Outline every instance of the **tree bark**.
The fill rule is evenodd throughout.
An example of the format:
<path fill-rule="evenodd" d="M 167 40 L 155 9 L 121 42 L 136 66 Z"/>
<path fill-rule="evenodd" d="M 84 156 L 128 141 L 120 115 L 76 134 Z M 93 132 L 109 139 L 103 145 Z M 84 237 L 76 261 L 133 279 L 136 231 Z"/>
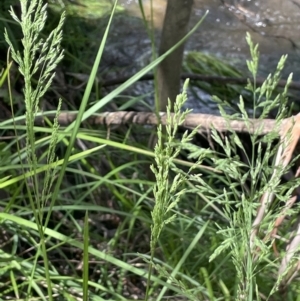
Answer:
<path fill-rule="evenodd" d="M 193 0 L 168 0 L 162 32 L 159 53 L 159 55 L 162 55 L 182 39 L 188 33 L 188 26 L 193 4 Z M 165 111 L 169 97 L 173 105 L 180 90 L 180 81 L 184 48 L 184 44 L 183 44 L 172 52 L 159 66 L 157 71 L 158 87 L 159 108 L 156 108 L 157 111 Z"/>
<path fill-rule="evenodd" d="M 168 103 L 168 98 L 170 99 L 173 111 L 173 105 L 180 90 L 180 81 L 184 48 L 184 43 L 176 49 L 159 64 L 157 71 L 158 102 L 155 108 L 156 112 L 162 111 L 166 111 L 166 107 Z M 193 4 L 193 0 L 168 0 L 162 32 L 159 52 L 159 56 L 163 54 L 171 48 L 183 38 L 187 34 L 189 21 Z M 152 150 L 157 142 L 157 134 L 155 132 L 150 136 L 148 145 Z"/>

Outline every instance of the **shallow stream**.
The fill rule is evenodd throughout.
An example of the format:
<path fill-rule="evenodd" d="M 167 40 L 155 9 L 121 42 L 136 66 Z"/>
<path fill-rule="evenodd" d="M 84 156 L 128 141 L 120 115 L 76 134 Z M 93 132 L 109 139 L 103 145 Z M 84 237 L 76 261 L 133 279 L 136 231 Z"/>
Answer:
<path fill-rule="evenodd" d="M 241 70 L 246 70 L 245 60 L 250 58 L 248 45 L 245 40 L 246 32 L 250 33 L 254 42 L 259 43 L 260 57 L 260 76 L 265 76 L 274 70 L 281 55 L 288 54 L 288 59 L 283 76 L 284 80 L 290 72 L 294 73 L 293 80 L 300 80 L 299 68 L 300 64 L 300 43 L 299 39 L 300 27 L 300 0 L 195 0 L 190 24 L 192 28 L 208 9 L 209 14 L 202 24 L 186 44 L 186 51 L 193 50 L 200 51 L 215 55 L 230 62 Z M 110 64 L 116 71 L 108 72 L 108 77 L 113 78 L 120 76 L 132 75 L 151 61 L 151 45 L 141 18 L 138 0 L 119 0 L 119 8 L 124 12 L 114 20 L 107 43 L 104 55 L 104 64 L 101 69 L 108 69 Z M 209 96 L 199 91 L 202 102 L 191 97 L 188 106 L 193 108 L 195 112 L 217 113 L 217 107 L 209 100 Z M 159 42 L 159 37 L 163 22 L 167 0 L 153 0 L 154 6 L 154 23 L 157 30 L 157 42 Z M 138 97 L 154 90 L 151 82 L 139 82 L 127 93 Z M 150 0 L 144 0 L 143 3 L 146 15 L 150 16 Z M 154 96 L 148 96 L 148 101 Z"/>

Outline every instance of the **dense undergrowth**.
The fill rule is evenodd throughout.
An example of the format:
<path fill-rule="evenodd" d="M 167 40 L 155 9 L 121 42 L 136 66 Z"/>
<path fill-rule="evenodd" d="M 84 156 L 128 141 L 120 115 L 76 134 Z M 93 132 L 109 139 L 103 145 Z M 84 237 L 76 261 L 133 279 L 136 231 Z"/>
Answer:
<path fill-rule="evenodd" d="M 11 116 L 0 123 L 1 136 L 0 149 L 0 195 L 1 248 L 0 253 L 0 299 L 23 300 L 267 300 L 297 300 L 300 291 L 295 278 L 287 287 L 278 287 L 284 275 L 278 275 L 280 260 L 284 254 L 285 239 L 280 240 L 278 247 L 282 252 L 278 258 L 271 249 L 273 238 L 256 242 L 261 250 L 260 256 L 252 251 L 249 241 L 252 223 L 260 197 L 271 186 L 277 194 L 278 201 L 261 226 L 261 233 L 268 232 L 278 214 L 278 209 L 291 195 L 299 181 L 287 181 L 282 185 L 278 179 L 269 180 L 273 171 L 272 159 L 278 148 L 277 130 L 263 137 L 259 131 L 244 139 L 229 128 L 225 136 L 213 130 L 207 141 L 194 130 L 185 132 L 180 126 L 187 112 L 181 109 L 187 99 L 188 80 L 176 101 L 174 118 L 169 114 L 165 138 L 160 126 L 157 130 L 159 139 L 154 152 L 146 147 L 151 130 L 144 127 L 128 126 L 95 128 L 82 121 L 101 110 L 123 91 L 156 66 L 164 57 L 158 58 L 117 88 L 104 95 L 96 94 L 99 87 L 94 85 L 114 12 L 110 16 L 103 38 L 79 102 L 72 104 L 66 92 L 55 91 L 55 84 L 62 74 L 59 66 L 63 58 L 61 30 L 66 17 L 63 13 L 56 28 L 44 38 L 40 36 L 46 21 L 46 10 L 41 1 L 20 1 L 22 15 L 12 13 L 13 20 L 18 23 L 24 36 L 18 52 L 8 30 L 5 35 L 10 50 L 8 62 L 0 83 L 10 92 L 8 112 Z M 252 78 L 243 93 L 251 95 L 252 109 L 250 117 L 241 97 L 235 108 L 240 112 L 229 116 L 219 90 L 214 100 L 219 104 L 220 114 L 227 120 L 234 118 L 248 122 L 251 117 L 266 118 L 271 111 L 276 110 L 278 123 L 288 115 L 287 88 L 277 95 L 276 87 L 286 57 L 281 58 L 277 69 L 261 88 L 255 85 L 259 54 L 248 35 L 251 58 L 248 64 Z M 61 110 L 73 110 L 74 106 L 78 112 L 77 120 L 66 127 L 59 125 L 55 117 L 52 121 L 45 117 L 42 124 L 34 124 L 35 117 L 55 108 L 58 117 Z M 296 216 L 297 207 L 290 212 L 290 217 L 278 232 L 284 238 Z M 17 74 L 22 87 L 17 94 L 12 77 Z M 227 91 L 232 98 L 234 92 L 242 92 L 231 85 Z M 211 66 L 211 61 L 204 67 L 216 72 L 220 65 Z M 234 69 L 228 71 L 224 66 L 223 74 L 234 74 Z M 181 158 L 183 165 L 175 164 L 175 158 Z M 279 175 L 283 175 L 288 170 L 281 168 Z M 92 96 L 99 100 L 89 103 Z M 54 79 L 54 69 L 59 71 Z"/>

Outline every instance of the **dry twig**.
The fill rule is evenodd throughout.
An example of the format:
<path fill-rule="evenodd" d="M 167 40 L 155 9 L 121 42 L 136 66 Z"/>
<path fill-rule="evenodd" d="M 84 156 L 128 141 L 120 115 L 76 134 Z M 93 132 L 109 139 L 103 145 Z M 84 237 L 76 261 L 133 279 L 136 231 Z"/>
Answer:
<path fill-rule="evenodd" d="M 213 128 L 220 132 L 234 131 L 241 133 L 247 133 L 251 134 L 256 133 L 263 135 L 271 132 L 275 129 L 277 124 L 276 120 L 270 119 L 249 119 L 246 124 L 242 119 L 233 119 L 228 121 L 224 117 L 207 114 L 202 114 L 188 114 L 182 126 L 188 128 L 194 128 L 200 125 L 199 131 L 204 133 Z M 106 112 L 95 114 L 84 121 L 91 125 L 104 125 L 108 126 L 113 125 L 134 124 L 145 125 L 158 125 L 159 121 L 155 113 L 147 112 L 120 111 L 118 112 Z M 60 125 L 67 126 L 77 119 L 77 114 L 73 112 L 61 112 L 58 121 Z M 36 117 L 36 124 L 44 124 L 44 117 L 51 117 L 55 116 L 55 112 L 45 112 L 40 114 L 40 116 Z M 162 125 L 166 125 L 167 121 L 167 115 L 165 112 L 161 112 L 159 117 Z M 291 118 L 287 118 L 282 121 L 280 128 L 284 128 L 291 124 Z M 15 118 L 16 123 L 22 123 L 26 119 L 23 116 Z M 2 120 L 2 125 L 11 123 L 11 120 Z"/>
<path fill-rule="evenodd" d="M 280 127 L 280 133 L 281 143 L 276 156 L 275 161 L 274 169 L 271 180 L 276 176 L 279 168 L 285 168 L 290 162 L 300 136 L 300 114 L 299 114 L 291 118 Z M 250 244 L 254 247 L 254 242 L 260 225 L 270 205 L 274 199 L 275 195 L 273 191 L 268 191 L 261 197 L 260 206 L 258 209 L 257 214 L 252 226 L 252 230 L 250 238 Z M 300 221 L 298 222 L 296 234 L 287 247 L 286 254 L 282 260 L 279 270 L 279 275 L 282 275 L 286 270 L 296 251 L 299 251 L 300 241 Z M 271 235 L 275 234 L 278 226 L 283 222 L 284 215 L 296 200 L 296 197 L 292 197 L 285 205 L 281 216 L 279 216 L 275 222 L 275 225 Z M 296 274 L 300 267 L 300 261 L 293 269 L 293 274 L 283 278 L 281 285 L 284 285 L 297 275 Z M 299 176 L 299 168 L 296 174 L 296 176 Z"/>

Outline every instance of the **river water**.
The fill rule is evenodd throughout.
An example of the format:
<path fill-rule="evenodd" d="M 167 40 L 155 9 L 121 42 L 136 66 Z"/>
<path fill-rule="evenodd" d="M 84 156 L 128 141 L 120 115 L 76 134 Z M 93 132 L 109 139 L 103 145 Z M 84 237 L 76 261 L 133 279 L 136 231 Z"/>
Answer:
<path fill-rule="evenodd" d="M 281 55 L 288 54 L 288 58 L 283 75 L 285 79 L 290 72 L 294 72 L 293 80 L 300 80 L 300 54 L 299 50 L 300 44 L 300 0 L 195 0 L 190 23 L 191 28 L 204 14 L 208 9 L 209 13 L 204 22 L 187 42 L 185 47 L 186 51 L 194 50 L 212 54 L 235 65 L 240 70 L 246 70 L 246 59 L 250 58 L 249 49 L 245 40 L 246 32 L 250 33 L 254 42 L 259 43 L 260 57 L 260 63 L 259 76 L 265 76 L 274 70 Z M 133 75 L 151 61 L 151 44 L 142 21 L 138 0 L 118 0 L 119 5 L 123 8 L 123 13 L 116 15 L 113 22 L 107 42 L 100 71 L 106 73 L 106 79 L 112 79 L 124 76 Z M 218 109 L 210 100 L 210 96 L 201 91 L 197 91 L 198 97 L 190 96 L 188 106 L 196 112 L 217 113 Z M 144 100 L 153 108 L 153 86 L 152 81 L 136 83 L 131 89 L 127 90 L 125 94 L 138 97 L 150 93 Z M 167 0 L 153 0 L 154 22 L 156 33 L 156 41 L 158 46 Z M 150 0 L 142 0 L 147 17 L 150 16 Z M 76 0 L 88 6 L 86 0 Z M 99 38 L 91 37 L 97 45 Z M 102 4 L 111 0 L 101 0 Z M 145 110 L 143 104 L 140 109 Z"/>
<path fill-rule="evenodd" d="M 245 41 L 245 35 L 248 30 L 254 41 L 259 44 L 259 48 L 262 55 L 273 56 L 278 57 L 284 53 L 295 55 L 299 53 L 300 13 L 300 0 L 287 0 L 283 1 L 279 0 L 231 0 L 194 0 L 194 6 L 191 21 L 191 27 L 195 24 L 208 9 L 209 13 L 204 22 L 187 44 L 188 49 L 194 49 L 207 51 L 216 54 L 231 56 L 243 56 L 248 53 L 248 47 Z M 167 0 L 153 0 L 154 18 L 154 24 L 157 29 L 161 29 Z M 129 15 L 142 17 L 141 16 L 137 0 L 120 0 L 119 2 L 126 10 Z M 150 16 L 150 1 L 143 0 L 146 16 Z"/>
<path fill-rule="evenodd" d="M 288 54 L 288 59 L 283 76 L 287 77 L 290 72 L 294 73 L 293 80 L 300 80 L 299 66 L 300 62 L 299 50 L 300 44 L 300 0 L 250 0 L 246 1 L 240 0 L 194 0 L 194 6 L 190 23 L 192 28 L 208 9 L 209 13 L 205 20 L 186 44 L 186 51 L 192 50 L 203 51 L 228 60 L 240 68 L 246 67 L 245 61 L 249 58 L 249 49 L 245 40 L 246 32 L 250 33 L 254 42 L 259 43 L 260 59 L 260 75 L 265 76 L 274 70 L 281 55 Z M 113 30 L 119 40 L 113 45 L 122 44 L 123 49 L 118 56 L 126 58 L 123 62 L 129 64 L 132 70 L 143 66 L 151 56 L 150 42 L 146 35 L 142 22 L 124 20 L 117 22 L 117 26 Z M 153 0 L 154 22 L 158 35 L 162 26 L 167 0 Z M 137 0 L 120 0 L 119 4 L 124 7 L 126 15 L 138 18 L 142 18 Z M 193 101 L 189 105 L 193 105 L 194 111 L 209 112 L 215 111 L 217 108 L 212 105 L 208 106 Z M 139 87 L 134 87 L 136 96 L 140 93 L 144 94 L 151 89 L 148 83 L 144 83 Z M 150 0 L 143 0 L 146 16 L 150 16 Z M 207 98 L 204 93 L 200 93 L 202 98 Z M 132 65 L 132 61 L 136 63 L 136 66 Z"/>

